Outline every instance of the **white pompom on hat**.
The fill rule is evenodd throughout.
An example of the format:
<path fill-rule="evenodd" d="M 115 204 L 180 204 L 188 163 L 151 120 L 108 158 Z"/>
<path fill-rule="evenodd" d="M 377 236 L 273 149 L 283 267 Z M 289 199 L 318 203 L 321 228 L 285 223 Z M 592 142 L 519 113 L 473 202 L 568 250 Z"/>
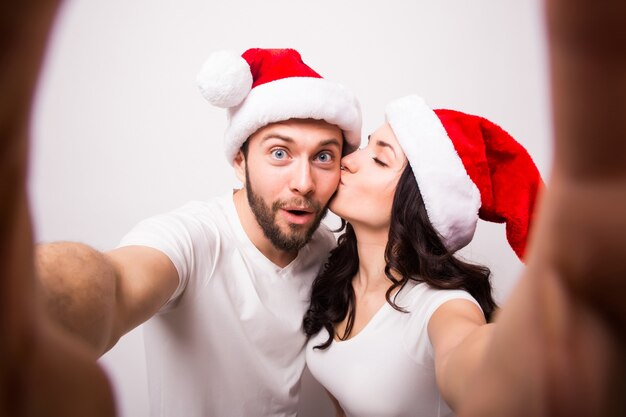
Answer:
<path fill-rule="evenodd" d="M 361 135 L 361 112 L 359 103 L 354 95 L 342 85 L 325 79 L 303 62 L 299 53 L 292 49 L 268 49 L 254 48 L 246 51 L 240 56 L 230 51 L 219 51 L 212 54 L 207 60 L 198 74 L 197 82 L 203 96 L 215 106 L 227 108 L 228 114 L 228 125 L 224 136 L 226 157 L 231 164 L 243 143 L 256 131 L 266 125 L 295 118 L 323 120 L 338 127 L 343 131 L 345 140 L 344 146 L 349 153 L 360 145 Z"/>
<path fill-rule="evenodd" d="M 203 96 L 212 104 L 219 107 L 226 108 L 235 106 L 242 102 L 251 90 L 253 81 L 248 63 L 239 55 L 231 51 L 219 51 L 210 55 L 202 67 L 197 77 L 197 82 Z"/>

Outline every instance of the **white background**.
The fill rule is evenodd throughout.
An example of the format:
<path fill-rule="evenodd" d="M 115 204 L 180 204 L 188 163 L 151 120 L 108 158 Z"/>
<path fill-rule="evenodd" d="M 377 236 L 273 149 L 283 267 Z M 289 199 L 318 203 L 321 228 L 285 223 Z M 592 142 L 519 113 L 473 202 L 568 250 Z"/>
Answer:
<path fill-rule="evenodd" d="M 66 2 L 59 16 L 41 82 L 32 126 L 33 136 L 30 187 L 37 241 L 76 240 L 102 250 L 111 249 L 139 219 L 175 208 L 192 199 L 203 199 L 223 193 L 238 184 L 223 155 L 221 138 L 225 123 L 224 110 L 211 107 L 197 91 L 194 75 L 210 52 L 226 48 L 241 52 L 250 47 L 292 47 L 299 50 L 306 62 L 325 77 L 342 83 L 359 95 L 364 115 L 364 137 L 382 123 L 384 105 L 393 98 L 417 92 L 433 107 L 451 108 L 484 116 L 504 127 L 529 150 L 545 179 L 549 173 L 552 152 L 546 53 L 541 5 L 538 0 L 327 1 L 269 0 L 265 2 L 188 0 L 94 0 Z M 116 386 L 121 416 L 130 417 L 149 415 L 141 330 L 130 332 L 101 361 Z M 510 292 L 522 267 L 506 242 L 502 225 L 480 223 L 474 242 L 464 251 L 464 256 L 492 267 L 497 298 L 502 303 Z M 329 402 L 314 381 L 307 376 L 300 416 L 330 416 Z"/>

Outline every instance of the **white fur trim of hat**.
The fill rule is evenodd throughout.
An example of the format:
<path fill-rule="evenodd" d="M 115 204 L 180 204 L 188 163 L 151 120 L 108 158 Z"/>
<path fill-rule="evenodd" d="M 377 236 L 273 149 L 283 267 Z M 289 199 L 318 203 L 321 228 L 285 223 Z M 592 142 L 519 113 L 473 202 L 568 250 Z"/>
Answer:
<path fill-rule="evenodd" d="M 419 187 L 429 219 L 448 250 L 455 251 L 467 245 L 473 237 L 479 216 L 478 211 L 481 205 L 481 197 L 478 189 L 466 171 L 462 161 L 438 116 L 419 96 L 413 95 L 392 101 L 386 108 L 386 118 L 404 151 L 411 166 Z"/>

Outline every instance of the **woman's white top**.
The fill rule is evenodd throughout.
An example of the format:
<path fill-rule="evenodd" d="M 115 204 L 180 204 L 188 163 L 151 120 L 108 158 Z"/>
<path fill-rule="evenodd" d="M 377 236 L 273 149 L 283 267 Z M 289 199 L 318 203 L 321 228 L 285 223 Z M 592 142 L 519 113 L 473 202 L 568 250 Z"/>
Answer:
<path fill-rule="evenodd" d="M 447 301 L 454 299 L 466 299 L 478 304 L 470 294 L 461 290 L 436 290 L 423 283 L 408 283 L 396 298 L 396 304 L 410 312 L 404 313 L 396 310 L 386 302 L 360 332 L 348 340 L 342 341 L 334 340 L 327 350 L 313 349 L 328 338 L 328 332 L 324 329 L 310 339 L 306 348 L 306 362 L 312 374 L 339 402 L 346 414 L 351 417 L 449 416 L 453 413 L 441 397 L 436 383 L 433 350 L 427 331 L 428 322 L 437 308 Z"/>

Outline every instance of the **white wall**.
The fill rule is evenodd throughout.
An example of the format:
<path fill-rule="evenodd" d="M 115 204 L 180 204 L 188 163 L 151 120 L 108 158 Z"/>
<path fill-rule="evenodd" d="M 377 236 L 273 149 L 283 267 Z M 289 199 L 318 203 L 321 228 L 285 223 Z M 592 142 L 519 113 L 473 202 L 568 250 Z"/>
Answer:
<path fill-rule="evenodd" d="M 30 186 L 37 240 L 79 240 L 100 249 L 111 249 L 129 228 L 144 217 L 174 208 L 188 200 L 219 195 L 237 184 L 223 156 L 221 142 L 225 119 L 223 110 L 213 108 L 201 98 L 194 83 L 195 75 L 208 53 L 221 48 L 242 51 L 250 47 L 295 47 L 307 63 L 327 78 L 341 82 L 359 94 L 364 114 L 364 135 L 383 121 L 383 107 L 389 100 L 413 92 L 420 93 L 433 107 L 446 107 L 482 115 L 500 124 L 529 149 L 545 179 L 549 171 L 551 154 L 546 65 L 540 0 L 329 1 L 304 2 L 295 0 L 243 1 L 90 0 L 67 1 L 58 20 L 40 88 L 33 124 L 34 137 Z M 101 360 L 115 383 L 123 417 L 145 416 L 148 410 L 141 331 L 132 332 Z M 498 299 L 505 300 L 522 266 L 506 243 L 503 226 L 482 224 L 466 255 L 493 268 Z M 325 416 L 330 410 L 316 383 L 307 378 L 301 416 Z"/>

